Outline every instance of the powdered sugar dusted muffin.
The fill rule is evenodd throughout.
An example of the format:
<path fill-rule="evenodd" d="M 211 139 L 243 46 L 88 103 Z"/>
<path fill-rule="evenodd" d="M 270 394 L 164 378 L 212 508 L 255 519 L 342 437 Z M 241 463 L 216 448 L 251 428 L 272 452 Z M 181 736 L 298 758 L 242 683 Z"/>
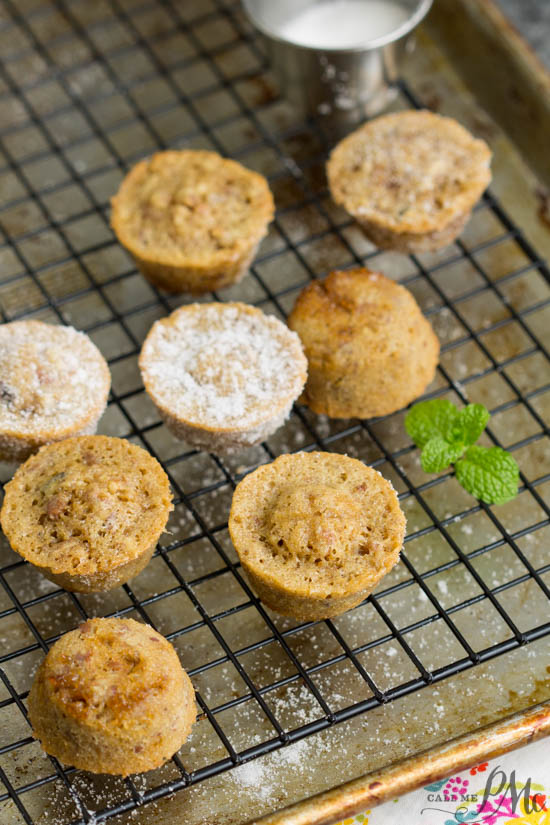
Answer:
<path fill-rule="evenodd" d="M 93 433 L 105 408 L 110 387 L 110 374 L 106 361 L 88 336 L 69 327 L 28 320 L 0 325 L 0 460 L 22 461 L 44 444 L 80 434 Z"/>
<path fill-rule="evenodd" d="M 137 575 L 149 561 L 172 508 L 169 481 L 160 464 L 145 450 L 123 439 L 96 435 L 71 438 L 43 447 L 20 467 L 6 487 L 0 517 L 2 528 L 13 550 L 39 569 L 45 576 L 68 590 L 86 592 L 109 590 Z"/>
<path fill-rule="evenodd" d="M 379 581 L 397 562 L 404 538 L 405 520 L 392 485 L 376 471 L 357 460 L 340 454 L 313 452 L 283 455 L 246 476 L 235 488 L 228 525 L 232 541 L 252 585 L 264 602 L 275 611 L 302 620 L 317 620 L 337 615 L 355 606 L 369 595 Z"/>
<path fill-rule="evenodd" d="M 460 234 L 469 218 L 473 207 L 491 180 L 490 166 L 491 152 L 484 140 L 475 138 L 455 120 L 426 111 L 406 111 L 383 116 L 368 122 L 341 141 L 332 152 L 327 165 L 327 173 L 332 197 L 356 219 L 372 242 L 378 246 L 410 253 L 435 250 L 448 245 Z"/>
<path fill-rule="evenodd" d="M 198 294 L 218 289 L 239 281 L 247 271 L 274 212 L 273 200 L 266 178 L 236 162 L 209 151 L 182 150 L 160 152 L 134 166 L 124 180 L 112 202 L 112 226 L 119 240 L 133 256 L 142 273 L 154 284 L 171 292 L 187 292 Z"/>
<path fill-rule="evenodd" d="M 172 645 L 153 628 L 130 619 L 100 618 L 88 620 L 77 629 L 62 636 L 51 648 L 38 670 L 28 697 L 29 716 L 34 734 L 46 752 L 82 770 L 126 776 L 130 774 L 150 770 L 164 764 L 181 746 L 189 734 L 196 717 L 196 708 L 193 687 Z"/>
<path fill-rule="evenodd" d="M 242 303 L 207 303 L 184 306 L 153 325 L 142 347 L 139 363 L 145 387 L 166 424 L 176 437 L 200 448 L 214 452 L 227 453 L 259 443 L 281 425 L 289 414 L 293 401 L 299 396 L 306 378 L 306 361 L 298 336 L 277 319 L 264 314 L 258 309 Z"/>

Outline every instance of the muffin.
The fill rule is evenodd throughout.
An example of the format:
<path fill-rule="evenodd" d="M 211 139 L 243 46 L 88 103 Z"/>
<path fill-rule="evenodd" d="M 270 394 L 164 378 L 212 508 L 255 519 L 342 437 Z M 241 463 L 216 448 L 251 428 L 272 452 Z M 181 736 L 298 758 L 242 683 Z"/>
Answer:
<path fill-rule="evenodd" d="M 19 321 L 0 325 L 0 461 L 23 461 L 42 445 L 80 434 L 93 433 L 105 408 L 110 387 L 110 373 L 106 362 L 88 336 L 70 327 L 47 324 L 39 321 Z"/>
<path fill-rule="evenodd" d="M 171 292 L 205 293 L 238 282 L 248 270 L 260 241 L 265 235 L 274 213 L 274 203 L 267 181 L 263 176 L 213 152 L 185 150 L 160 152 L 134 166 L 112 199 L 112 227 L 120 243 L 130 252 L 144 276 L 155 285 Z"/>
<path fill-rule="evenodd" d="M 119 438 L 92 435 L 72 438 L 43 447 L 20 467 L 5 488 L 5 496 L 0 515 L 1 526 L 13 550 L 36 567 L 48 578 L 69 591 L 96 592 L 112 589 L 138 574 L 149 561 L 172 508 L 169 481 L 159 463 L 143 449 Z"/>
<path fill-rule="evenodd" d="M 313 281 L 301 292 L 288 319 L 289 327 L 299 333 L 308 361 L 308 378 L 302 400 L 314 411 L 335 418 L 368 418 L 389 414 L 405 406 L 422 394 L 433 379 L 439 356 L 439 342 L 429 323 L 422 314 L 414 298 L 407 289 L 382 275 L 363 268 L 354 268 L 344 271 L 334 271 L 323 281 Z"/>
<path fill-rule="evenodd" d="M 336 616 L 358 604 L 369 595 L 380 580 L 397 562 L 405 534 L 405 520 L 392 485 L 376 471 L 357 460 L 340 454 L 313 452 L 283 455 L 246 476 L 235 488 L 228 525 L 232 541 L 251 584 L 265 604 L 276 612 L 302 620 L 316 620 Z"/>
<path fill-rule="evenodd" d="M 426 111 L 404 111 L 380 117 L 368 122 L 342 140 L 332 151 L 326 168 L 331 194 L 336 203 L 343 206 L 360 224 L 371 241 L 378 247 L 413 253 L 437 250 L 449 244 L 462 232 L 474 206 L 491 180 L 490 166 L 491 152 L 484 140 L 475 138 L 455 120 Z"/>
<path fill-rule="evenodd" d="M 277 319 L 266 315 L 258 309 L 242 303 L 207 303 L 184 306 L 153 325 L 142 347 L 139 363 L 145 387 L 170 431 L 177 437 L 196 447 L 217 453 L 231 453 L 260 442 L 283 424 L 305 383 L 307 364 L 298 336 Z"/>
<path fill-rule="evenodd" d="M 53 645 L 37 672 L 28 697 L 29 716 L 34 735 L 47 753 L 82 770 L 126 776 L 160 767 L 179 749 L 188 736 L 197 715 L 193 687 L 172 645 L 153 628 L 130 619 L 98 618 L 88 620 L 77 629 L 65 634 Z"/>

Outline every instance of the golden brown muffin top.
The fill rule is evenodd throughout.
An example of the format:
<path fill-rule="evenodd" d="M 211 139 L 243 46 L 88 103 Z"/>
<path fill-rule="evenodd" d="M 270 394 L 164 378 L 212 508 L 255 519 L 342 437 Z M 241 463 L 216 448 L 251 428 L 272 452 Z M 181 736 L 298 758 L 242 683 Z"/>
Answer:
<path fill-rule="evenodd" d="M 313 281 L 302 290 L 288 319 L 289 326 L 298 331 L 308 356 L 328 365 L 333 361 L 357 358 L 360 362 L 371 366 L 380 361 L 392 368 L 391 358 L 409 357 L 409 347 L 429 335 L 438 351 L 437 340 L 428 322 L 423 316 L 413 295 L 404 287 L 383 275 L 360 266 L 345 270 L 332 271 L 323 281 Z"/>
<path fill-rule="evenodd" d="M 340 454 L 313 452 L 283 455 L 246 476 L 237 486 L 233 498 L 229 522 L 229 531 L 236 550 L 244 563 L 265 580 L 286 586 L 296 594 L 321 598 L 343 596 L 350 590 L 360 590 L 377 580 L 396 563 L 404 538 L 405 520 L 391 483 L 360 461 Z"/>
<path fill-rule="evenodd" d="M 33 564 L 50 568 L 53 573 L 68 573 L 83 575 L 111 570 L 140 555 L 156 541 L 165 525 L 172 506 L 169 481 L 160 464 L 145 450 L 123 439 L 97 435 L 70 438 L 43 447 L 20 467 L 5 488 L 5 496 L 0 516 L 2 527 L 13 549 Z"/>
<path fill-rule="evenodd" d="M 381 274 L 361 267 L 332 272 L 322 281 L 313 281 L 302 290 L 288 319 L 289 326 L 299 334 L 308 360 L 309 377 L 304 392 L 305 403 L 317 412 L 339 417 L 357 417 L 366 418 L 387 414 L 401 408 L 420 395 L 433 378 L 439 356 L 439 342 L 428 321 L 422 314 L 413 296 L 407 289 Z"/>
<path fill-rule="evenodd" d="M 226 431 L 245 429 L 258 426 L 299 395 L 306 378 L 307 365 L 299 338 L 279 320 L 242 302 L 192 304 L 182 307 L 154 324 L 143 345 L 139 361 L 146 390 L 159 408 L 166 410 L 169 414 L 203 429 Z"/>
<path fill-rule="evenodd" d="M 5 435 L 43 437 L 61 437 L 65 431 L 73 432 L 100 414 L 106 403 L 110 385 L 110 373 L 104 358 L 86 334 L 76 331 L 73 327 L 58 326 L 37 321 L 18 321 L 0 325 L 0 433 Z"/>
<path fill-rule="evenodd" d="M 91 727 L 108 729 L 141 727 L 162 711 L 163 696 L 182 690 L 182 702 L 185 688 L 183 670 L 173 646 L 153 628 L 130 619 L 96 618 L 87 621 L 78 628 L 62 636 L 51 648 L 41 666 L 40 676 L 43 680 L 46 696 L 63 714 Z"/>
<path fill-rule="evenodd" d="M 335 201 L 360 220 L 373 221 L 393 231 L 419 233 L 435 231 L 445 226 L 456 216 L 469 212 L 491 180 L 490 166 L 491 152 L 484 140 L 475 138 L 455 120 L 426 111 L 405 111 L 382 116 L 368 122 L 339 142 L 330 155 L 327 171 L 331 193 Z"/>
<path fill-rule="evenodd" d="M 120 241 L 138 256 L 160 263 L 191 265 L 213 265 L 218 261 L 237 260 L 244 249 L 263 238 L 274 211 L 274 203 L 267 181 L 263 176 L 213 152 L 197 150 L 159 152 L 135 165 L 122 182 L 117 194 L 112 199 L 112 225 Z"/>

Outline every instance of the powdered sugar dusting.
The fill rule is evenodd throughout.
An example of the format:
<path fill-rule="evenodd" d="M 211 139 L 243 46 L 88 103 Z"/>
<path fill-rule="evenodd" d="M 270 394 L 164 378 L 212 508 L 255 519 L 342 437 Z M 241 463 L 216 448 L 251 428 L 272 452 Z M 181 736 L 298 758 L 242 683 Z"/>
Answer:
<path fill-rule="evenodd" d="M 0 325 L 0 431 L 31 436 L 46 432 L 51 435 L 87 421 L 95 410 L 98 417 L 106 402 L 110 384 L 108 367 L 99 351 L 87 336 L 71 327 L 56 326 L 36 321 L 23 321 Z"/>
<path fill-rule="evenodd" d="M 237 303 L 219 304 L 189 304 L 154 325 L 143 346 L 140 363 L 146 387 L 155 402 L 173 415 L 202 427 L 251 428 L 299 395 L 306 377 L 306 362 L 298 336 L 274 317 L 264 315 L 260 310 Z"/>
<path fill-rule="evenodd" d="M 389 228 L 401 231 L 431 231 L 442 227 L 455 218 L 470 210 L 491 179 L 490 168 L 491 152 L 485 142 L 475 138 L 463 127 L 455 121 L 427 111 L 407 111 L 387 115 L 369 122 L 339 143 L 330 157 L 328 175 L 333 198 L 355 216 L 378 221 Z"/>
<path fill-rule="evenodd" d="M 310 739 L 302 739 L 272 753 L 267 757 L 248 762 L 230 772 L 228 780 L 239 793 L 245 792 L 263 803 L 280 804 L 281 800 L 281 784 L 280 780 L 281 770 L 289 770 L 303 779 L 304 788 L 310 785 L 315 778 L 318 769 L 319 757 L 330 753 L 330 746 L 317 736 Z M 341 756 L 347 755 L 346 745 L 344 737 L 340 737 L 338 752 Z"/>
<path fill-rule="evenodd" d="M 229 779 L 238 789 L 254 794 L 257 799 L 266 802 L 275 802 L 280 791 L 277 770 L 282 766 L 304 775 L 304 781 L 314 769 L 315 759 L 320 743 L 301 740 L 273 753 L 268 760 L 255 760 L 244 764 L 230 773 Z"/>
<path fill-rule="evenodd" d="M 264 766 L 261 762 L 255 761 L 250 761 L 236 769 L 236 775 L 231 777 L 237 784 L 249 789 L 255 789 L 259 797 L 268 800 L 271 796 L 272 790 L 267 781 L 267 774 Z"/>

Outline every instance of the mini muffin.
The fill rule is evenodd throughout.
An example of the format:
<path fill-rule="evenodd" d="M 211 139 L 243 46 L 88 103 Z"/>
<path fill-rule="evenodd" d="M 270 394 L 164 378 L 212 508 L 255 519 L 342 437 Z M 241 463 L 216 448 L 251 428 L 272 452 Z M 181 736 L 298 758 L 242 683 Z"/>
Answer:
<path fill-rule="evenodd" d="M 248 270 L 260 241 L 265 235 L 274 213 L 274 203 L 267 181 L 263 176 L 213 152 L 187 150 L 160 152 L 134 166 L 122 183 L 112 202 L 112 227 L 120 242 L 131 253 L 144 276 L 154 284 L 170 292 L 204 293 L 238 282 Z"/>
<path fill-rule="evenodd" d="M 51 648 L 36 674 L 28 699 L 29 716 L 35 736 L 47 753 L 82 770 L 126 776 L 160 767 L 179 749 L 188 736 L 197 715 L 193 687 L 172 645 L 153 628 L 130 619 L 98 618 L 87 621 L 78 628 L 62 636 Z"/>
<path fill-rule="evenodd" d="M 397 562 L 405 534 L 405 520 L 392 485 L 376 471 L 357 460 L 341 454 L 314 452 L 283 455 L 246 476 L 235 488 L 229 520 L 230 536 L 251 584 L 265 604 L 276 612 L 302 620 L 317 620 L 335 616 L 357 605 L 370 594 L 378 582 Z"/>
<path fill-rule="evenodd" d="M 119 438 L 92 435 L 72 438 L 43 447 L 20 467 L 5 488 L 5 496 L 0 515 L 1 526 L 13 550 L 36 567 L 48 578 L 68 590 L 82 592 L 97 592 L 112 589 L 138 574 L 150 559 L 172 508 L 169 481 L 159 463 L 143 449 Z"/>
<path fill-rule="evenodd" d="M 287 418 L 293 402 L 300 394 L 306 378 L 307 364 L 298 336 L 273 316 L 266 315 L 258 309 L 242 303 L 189 304 L 154 324 L 143 345 L 139 363 L 145 387 L 170 431 L 177 437 L 196 447 L 217 453 L 231 453 L 260 442 L 277 429 Z"/>
<path fill-rule="evenodd" d="M 302 400 L 314 411 L 335 418 L 368 418 L 389 414 L 405 406 L 422 394 L 433 378 L 438 361 L 439 343 L 429 323 L 422 314 L 414 298 L 407 289 L 382 275 L 363 268 L 354 268 L 344 271 L 334 271 L 323 281 L 313 281 L 300 293 L 288 320 L 289 327 L 299 333 L 308 361 L 308 378 Z"/>
<path fill-rule="evenodd" d="M 358 221 L 371 241 L 379 247 L 410 253 L 436 250 L 449 244 L 462 232 L 474 206 L 491 180 L 490 166 L 491 152 L 484 140 L 475 138 L 455 120 L 426 111 L 404 111 L 380 117 L 368 122 L 341 141 L 332 152 L 327 165 L 327 172 L 331 194 L 336 203 L 341 205 Z"/>
<path fill-rule="evenodd" d="M 106 362 L 88 336 L 70 327 L 53 325 L 37 321 L 19 321 L 0 325 L 0 461 L 22 461 L 43 445 L 75 435 L 93 433 L 105 408 L 110 387 L 110 373 Z"/>

